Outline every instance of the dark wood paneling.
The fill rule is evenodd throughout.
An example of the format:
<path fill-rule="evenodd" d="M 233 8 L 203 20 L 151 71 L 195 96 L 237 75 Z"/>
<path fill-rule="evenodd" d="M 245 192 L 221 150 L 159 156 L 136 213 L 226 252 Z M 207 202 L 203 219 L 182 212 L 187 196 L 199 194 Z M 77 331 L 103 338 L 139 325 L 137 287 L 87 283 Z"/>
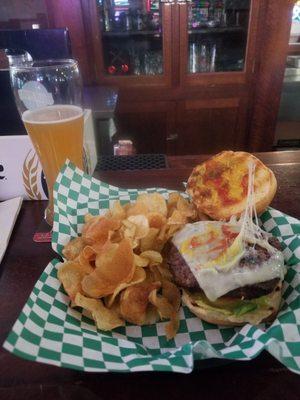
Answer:
<path fill-rule="evenodd" d="M 250 128 L 248 147 L 250 151 L 266 151 L 271 149 L 273 144 L 278 113 L 287 54 L 290 32 L 292 9 L 294 4 L 294 0 L 270 0 L 262 3 L 262 7 L 259 24 L 260 28 L 258 33 L 259 41 L 257 54 L 258 72 L 256 76 L 255 86 L 253 111 Z"/>
<path fill-rule="evenodd" d="M 177 154 L 195 154 L 204 152 L 210 154 L 226 149 L 230 149 L 235 150 L 243 148 L 245 140 L 245 121 L 246 115 L 245 110 L 245 106 L 239 98 L 224 98 L 222 99 L 202 99 L 182 101 L 179 103 L 178 112 L 177 128 L 178 137 Z"/>
<path fill-rule="evenodd" d="M 118 110 L 116 116 L 117 132 L 118 132 L 115 139 L 131 139 L 138 153 L 175 153 L 173 136 L 175 109 L 175 102 L 154 102 L 132 103 L 123 104 Z"/>
<path fill-rule="evenodd" d="M 92 38 L 86 38 L 83 20 L 83 15 L 81 7 L 81 0 L 66 0 L 62 1 L 52 0 L 45 0 L 47 8 L 49 20 L 49 28 L 60 28 L 67 27 L 69 30 L 73 55 L 79 62 L 81 72 L 83 77 L 84 83 L 88 84 L 92 82 L 93 71 L 92 70 L 91 53 L 89 55 L 87 43 Z"/>

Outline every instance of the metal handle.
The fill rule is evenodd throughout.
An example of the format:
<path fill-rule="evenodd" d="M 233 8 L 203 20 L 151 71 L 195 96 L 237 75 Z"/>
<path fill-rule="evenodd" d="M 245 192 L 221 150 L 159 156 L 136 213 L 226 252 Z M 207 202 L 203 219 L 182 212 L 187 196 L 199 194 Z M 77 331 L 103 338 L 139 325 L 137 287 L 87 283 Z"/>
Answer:
<path fill-rule="evenodd" d="M 178 138 L 178 133 L 174 133 L 169 135 L 168 135 L 166 139 L 168 141 L 176 141 Z"/>

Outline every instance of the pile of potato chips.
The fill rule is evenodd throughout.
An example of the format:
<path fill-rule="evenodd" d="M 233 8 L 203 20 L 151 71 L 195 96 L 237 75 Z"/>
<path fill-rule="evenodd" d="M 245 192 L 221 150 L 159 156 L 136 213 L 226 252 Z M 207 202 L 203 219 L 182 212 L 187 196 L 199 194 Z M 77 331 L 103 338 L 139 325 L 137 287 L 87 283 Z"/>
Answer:
<path fill-rule="evenodd" d="M 112 207 L 104 216 L 93 216 L 89 214 L 85 216 L 85 223 L 81 236 L 72 240 L 64 247 L 63 254 L 67 261 L 62 264 L 58 272 L 58 277 L 72 301 L 72 306 L 79 306 L 90 312 L 98 328 L 102 330 L 111 330 L 128 322 L 139 325 L 151 324 L 161 320 L 170 320 L 166 326 L 166 335 L 168 339 L 174 337 L 178 329 L 179 322 L 178 313 L 180 305 L 180 291 L 172 281 L 172 276 L 162 255 L 163 248 L 169 239 L 188 222 L 195 220 L 196 212 L 193 206 L 176 192 L 170 194 L 168 201 L 158 193 L 145 194 L 139 195 L 135 203 L 127 203 L 123 205 L 117 200 Z"/>

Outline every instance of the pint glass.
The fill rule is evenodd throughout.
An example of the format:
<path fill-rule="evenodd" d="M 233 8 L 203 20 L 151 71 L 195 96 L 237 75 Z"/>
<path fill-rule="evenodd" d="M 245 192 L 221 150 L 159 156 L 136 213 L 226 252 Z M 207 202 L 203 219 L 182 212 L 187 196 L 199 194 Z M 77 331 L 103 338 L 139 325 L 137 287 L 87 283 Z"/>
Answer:
<path fill-rule="evenodd" d="M 53 222 L 53 186 L 59 171 L 67 158 L 82 169 L 83 160 L 83 111 L 81 106 L 82 86 L 78 66 L 76 60 L 47 60 L 45 61 L 36 61 L 22 65 L 12 66 L 10 70 L 11 82 L 17 106 L 27 131 L 40 160 L 47 181 L 49 202 L 45 214 L 46 221 L 52 226 Z"/>

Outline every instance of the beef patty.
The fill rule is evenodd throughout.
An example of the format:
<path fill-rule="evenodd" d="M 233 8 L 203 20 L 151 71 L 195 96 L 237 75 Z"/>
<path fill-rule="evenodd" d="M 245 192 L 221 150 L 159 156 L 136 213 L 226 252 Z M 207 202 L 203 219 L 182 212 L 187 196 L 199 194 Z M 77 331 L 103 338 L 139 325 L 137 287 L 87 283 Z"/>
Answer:
<path fill-rule="evenodd" d="M 184 259 L 175 246 L 172 243 L 168 255 L 168 264 L 177 285 L 192 290 L 197 291 L 201 290 L 197 281 Z M 235 289 L 227 293 L 224 297 L 252 299 L 271 293 L 279 282 L 280 278 L 273 278 L 275 279 L 251 285 L 247 285 L 243 287 Z M 256 251 L 254 256 L 243 257 L 240 261 L 240 267 L 250 267 L 261 263 L 269 259 L 270 255 L 266 249 L 256 244 L 254 247 Z M 277 238 L 271 237 L 268 242 L 278 250 L 281 250 L 281 245 Z"/>

